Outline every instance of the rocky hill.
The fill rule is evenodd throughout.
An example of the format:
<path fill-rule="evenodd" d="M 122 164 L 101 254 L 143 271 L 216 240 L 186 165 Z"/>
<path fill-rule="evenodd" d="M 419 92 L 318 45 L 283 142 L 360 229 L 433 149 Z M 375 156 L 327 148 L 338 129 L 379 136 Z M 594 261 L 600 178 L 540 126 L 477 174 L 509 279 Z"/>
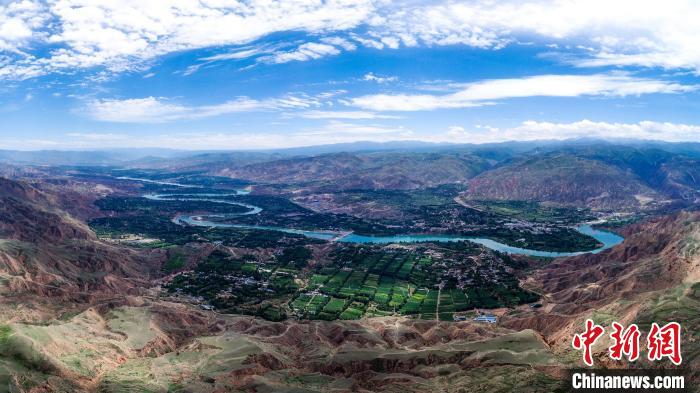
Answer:
<path fill-rule="evenodd" d="M 157 254 L 147 256 L 132 250 L 100 242 L 87 226 L 55 207 L 56 198 L 24 183 L 0 178 L 0 293 L 12 297 L 36 295 L 84 301 L 103 295 L 112 295 L 140 291 L 147 286 L 150 271 L 148 259 L 159 259 Z M 3 298 L 3 303 L 9 299 Z"/>
<path fill-rule="evenodd" d="M 636 322 L 645 335 L 651 322 L 662 324 L 676 320 L 683 324 L 683 335 L 687 337 L 683 350 L 684 357 L 693 369 L 698 369 L 700 358 L 700 344 L 693 338 L 700 325 L 700 314 L 697 309 L 700 304 L 700 212 L 682 212 L 676 215 L 659 218 L 628 227 L 624 231 L 626 238 L 624 242 L 615 248 L 599 254 L 589 254 L 558 260 L 530 276 L 523 285 L 544 294 L 543 307 L 537 311 L 515 312 L 505 321 L 504 325 L 516 329 L 530 328 L 540 332 L 548 343 L 556 350 L 568 350 L 574 332 L 580 330 L 585 318 L 593 318 L 598 324 L 609 325 L 613 320 L 626 324 Z M 606 342 L 602 342 L 597 353 L 600 362 L 606 362 L 605 351 Z"/>
<path fill-rule="evenodd" d="M 538 156 L 517 161 L 483 173 L 470 180 L 466 197 L 472 199 L 523 200 L 604 208 L 624 206 L 637 203 L 639 197 L 653 197 L 657 194 L 635 175 L 624 171 L 616 167 L 596 161 L 567 154 L 555 154 L 557 155 Z"/>
<path fill-rule="evenodd" d="M 41 242 L 55 243 L 69 239 L 94 240 L 94 236 L 86 225 L 72 218 L 65 213 L 55 208 L 56 201 L 54 197 L 38 190 L 25 183 L 0 178 L 0 236 L 4 238 L 36 243 Z"/>
<path fill-rule="evenodd" d="M 657 149 L 610 145 L 596 146 L 565 147 L 552 151 L 529 153 L 499 163 L 496 168 L 482 173 L 469 181 L 469 191 L 462 196 L 467 199 L 524 200 L 569 205 L 584 206 L 592 208 L 608 208 L 643 207 L 650 204 L 667 203 L 672 200 L 687 204 L 694 204 L 700 197 L 700 161 L 695 158 Z"/>

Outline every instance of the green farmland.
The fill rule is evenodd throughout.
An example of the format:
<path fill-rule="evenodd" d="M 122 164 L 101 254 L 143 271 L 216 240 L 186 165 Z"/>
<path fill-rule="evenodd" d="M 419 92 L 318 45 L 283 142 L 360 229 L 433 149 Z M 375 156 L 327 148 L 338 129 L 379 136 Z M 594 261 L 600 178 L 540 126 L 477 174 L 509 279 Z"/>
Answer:
<path fill-rule="evenodd" d="M 514 281 L 489 288 L 481 279 L 479 286 L 487 286 L 486 290 L 460 289 L 454 279 L 444 279 L 440 277 L 444 264 L 435 264 L 432 258 L 415 251 L 378 250 L 366 247 L 347 247 L 334 254 L 334 265 L 330 267 L 319 267 L 309 275 L 308 284 L 289 304 L 291 311 L 300 318 L 329 320 L 340 319 L 349 320 L 372 316 L 380 316 L 396 314 L 409 315 L 425 319 L 452 320 L 454 313 L 487 306 L 513 305 L 532 300 L 532 295 L 521 290 Z M 456 253 L 457 261 L 451 261 L 454 266 L 461 266 L 458 261 L 464 261 L 462 253 Z M 439 288 L 438 282 L 443 282 L 443 289 Z"/>

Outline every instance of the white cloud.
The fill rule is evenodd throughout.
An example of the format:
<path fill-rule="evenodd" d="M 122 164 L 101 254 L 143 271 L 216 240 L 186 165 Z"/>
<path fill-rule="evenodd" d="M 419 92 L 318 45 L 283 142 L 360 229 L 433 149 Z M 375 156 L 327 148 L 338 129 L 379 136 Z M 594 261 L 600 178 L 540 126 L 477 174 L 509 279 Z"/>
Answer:
<path fill-rule="evenodd" d="M 543 75 L 521 78 L 488 80 L 462 85 L 461 89 L 453 93 L 441 95 L 425 94 L 386 94 L 368 95 L 350 99 L 348 104 L 361 108 L 379 111 L 413 111 L 470 107 L 486 105 L 496 100 L 537 96 L 558 97 L 598 96 L 613 97 L 635 96 L 654 93 L 678 93 L 694 90 L 696 86 L 689 86 L 655 79 L 639 78 L 621 74 L 596 74 L 592 75 Z"/>
<path fill-rule="evenodd" d="M 528 141 L 537 140 L 561 140 L 573 138 L 585 138 L 649 140 L 660 140 L 676 142 L 700 142 L 700 125 L 647 121 L 635 123 L 617 123 L 583 120 L 575 122 L 562 123 L 526 121 L 512 128 L 501 128 L 481 125 L 471 128 L 456 125 L 450 127 L 443 135 L 420 134 L 406 128 L 379 124 L 369 124 L 330 122 L 320 127 L 293 133 L 267 132 L 263 130 L 244 132 L 199 132 L 195 133 L 141 134 L 134 135 L 117 133 L 69 133 L 58 139 L 2 138 L 0 144 L 10 149 L 27 149 L 48 148 L 52 149 L 138 147 L 159 147 L 194 150 L 209 149 L 267 149 L 365 141 L 380 142 L 418 140 L 431 142 L 472 143 L 485 143 L 518 140 Z"/>
<path fill-rule="evenodd" d="M 259 58 L 259 62 L 278 64 L 294 61 L 306 61 L 332 55 L 337 55 L 341 53 L 335 46 L 321 43 L 306 43 L 299 46 L 295 49 L 291 51 L 283 51 Z"/>
<path fill-rule="evenodd" d="M 377 76 L 370 72 L 364 75 L 363 78 L 364 81 L 372 81 L 380 84 L 390 82 L 394 82 L 398 80 L 398 77 L 394 76 L 386 77 L 381 77 Z"/>
<path fill-rule="evenodd" d="M 219 104 L 195 106 L 189 106 L 177 103 L 170 99 L 159 97 L 152 97 L 118 100 L 120 99 L 106 99 L 89 101 L 83 112 L 94 120 L 109 122 L 134 123 L 164 123 L 182 120 L 192 120 L 240 112 L 300 109 L 308 109 L 321 106 L 321 102 L 317 97 L 288 95 L 283 97 L 258 100 L 242 97 Z"/>
<path fill-rule="evenodd" d="M 384 48 L 386 46 L 380 41 L 379 41 L 369 38 L 365 38 L 360 36 L 356 34 L 351 34 L 352 39 L 353 39 L 359 43 L 366 47 L 375 49 L 380 50 Z"/>
<path fill-rule="evenodd" d="M 69 133 L 65 135 L 67 136 L 76 140 L 76 141 L 91 142 L 98 142 L 102 143 L 107 142 L 122 142 L 127 141 L 130 137 L 124 134 L 108 133 Z"/>
<path fill-rule="evenodd" d="M 0 144 L 12 149 L 33 149 L 42 148 L 61 149 L 128 148 L 132 147 L 141 148 L 155 147 L 191 150 L 214 149 L 269 149 L 364 141 L 384 142 L 415 139 L 411 131 L 402 127 L 395 127 L 378 124 L 361 124 L 332 121 L 321 126 L 294 133 L 286 133 L 258 131 L 238 132 L 199 132 L 156 134 L 142 134 L 138 135 L 115 133 L 83 133 L 71 132 L 56 140 L 49 139 L 37 140 L 17 139 L 0 139 Z"/>
<path fill-rule="evenodd" d="M 466 136 L 466 131 L 464 127 L 458 126 L 450 126 L 448 129 L 448 134 L 447 132 L 448 137 L 453 138 L 459 138 L 465 136 Z"/>
<path fill-rule="evenodd" d="M 87 114 L 92 118 L 99 121 L 116 122 L 136 122 L 151 123 L 173 121 L 182 118 L 190 113 L 190 109 L 184 106 L 170 103 L 161 98 L 151 97 L 145 97 L 147 98 L 119 100 L 114 99 L 96 100 L 89 103 L 86 109 Z"/>
<path fill-rule="evenodd" d="M 356 50 L 357 46 L 352 42 L 340 37 L 322 37 L 319 42 L 310 42 L 297 45 L 292 49 L 290 49 L 290 43 L 283 42 L 272 44 L 241 48 L 237 50 L 201 58 L 202 63 L 188 66 L 183 75 L 191 75 L 207 64 L 219 61 L 238 60 L 243 60 L 251 58 L 255 58 L 255 63 L 280 64 L 295 61 L 307 61 L 340 54 L 343 50 L 348 51 Z M 246 67 L 251 67 L 254 65 L 250 65 Z"/>
<path fill-rule="evenodd" d="M 450 127 L 446 136 L 436 138 L 442 141 L 461 143 L 475 143 L 498 142 L 517 140 L 521 141 L 544 140 L 561 140 L 575 138 L 623 139 L 644 140 L 660 140 L 672 142 L 682 142 L 687 141 L 700 142 L 700 125 L 695 125 L 666 122 L 642 121 L 635 123 L 622 123 L 598 122 L 587 120 L 582 120 L 577 122 L 565 123 L 541 122 L 537 121 L 526 121 L 515 127 L 509 128 L 501 128 L 485 126 L 478 126 L 471 131 L 459 126 Z"/>
<path fill-rule="evenodd" d="M 370 124 L 350 123 L 338 121 L 331 121 L 322 128 L 304 131 L 293 134 L 299 137 L 331 136 L 353 135 L 361 140 L 366 137 L 380 135 L 391 135 L 402 139 L 413 134 L 413 133 L 402 126 L 390 126 L 375 124 Z"/>
<path fill-rule="evenodd" d="M 628 0 L 579 0 L 557 1 L 531 0 L 525 1 L 517 0 L 503 1 L 477 0 L 468 2 L 445 1 L 401 9 L 389 12 L 384 24 L 376 28 L 375 34 L 383 37 L 392 36 L 409 45 L 411 39 L 426 45 L 452 45 L 459 44 L 482 48 L 500 48 L 523 37 L 527 40 L 536 39 L 546 45 L 579 45 L 587 47 L 590 53 L 584 53 L 578 64 L 585 66 L 620 65 L 692 69 L 700 74 L 700 49 L 697 44 L 700 28 L 697 19 L 700 14 L 700 2 L 693 0 L 671 0 L 663 2 Z"/>
<path fill-rule="evenodd" d="M 607 65 L 660 67 L 672 69 L 688 69 L 700 74 L 700 47 L 696 44 L 700 33 L 700 2 L 693 0 L 670 0 L 662 2 L 630 0 L 578 0 L 556 1 L 534 0 L 491 0 L 422 2 L 390 0 L 296 0 L 292 1 L 242 0 L 173 1 L 113 0 L 16 0 L 2 2 L 0 6 L 0 51 L 12 54 L 10 65 L 0 63 L 0 77 L 21 79 L 51 72 L 64 72 L 94 67 L 105 68 L 111 72 L 142 70 L 155 58 L 168 53 L 201 48 L 248 44 L 273 33 L 296 31 L 306 32 L 318 42 L 301 43 L 297 49 L 269 60 L 289 61 L 314 59 L 341 51 L 353 50 L 357 44 L 377 49 L 395 49 L 405 46 L 463 45 L 487 49 L 499 49 L 514 42 L 533 41 L 561 50 L 573 51 L 575 64 L 587 67 Z M 258 55 L 252 51 L 230 54 L 231 59 Z"/>
<path fill-rule="evenodd" d="M 357 47 L 354 43 L 346 39 L 339 37 L 326 37 L 321 39 L 322 42 L 340 47 L 347 51 L 352 51 L 356 49 Z"/>
<path fill-rule="evenodd" d="M 255 56 L 261 53 L 263 51 L 259 48 L 252 48 L 232 52 L 224 53 L 202 58 L 199 60 L 208 61 L 236 60 L 244 59 Z"/>
<path fill-rule="evenodd" d="M 398 38 L 389 36 L 385 36 L 380 39 L 381 42 L 391 49 L 398 49 L 400 46 L 400 41 Z"/>
<path fill-rule="evenodd" d="M 0 4 L 0 51 L 9 51 L 11 52 L 20 51 L 22 46 L 28 42 L 34 37 L 43 34 L 37 30 L 45 23 L 46 19 L 42 5 L 37 2 L 24 0 L 24 1 L 5 3 Z"/>
<path fill-rule="evenodd" d="M 0 7 L 0 50 L 31 50 L 37 47 L 50 45 L 49 54 L 37 51 L 35 55 L 21 54 L 14 58 L 13 65 L 38 67 L 42 73 L 66 71 L 83 68 L 103 67 L 113 72 L 143 70 L 149 61 L 161 55 L 178 51 L 217 46 L 245 44 L 275 32 L 290 31 L 302 31 L 313 33 L 348 30 L 358 26 L 376 10 L 372 0 L 349 0 L 319 1 L 315 0 L 271 1 L 258 0 L 225 2 L 213 0 L 195 2 L 186 0 L 164 1 L 126 0 L 122 1 L 102 0 L 54 0 L 43 6 L 39 1 L 19 0 Z M 0 71 L 0 76 L 11 77 L 10 73 Z M 45 23 L 50 18 L 52 23 Z"/>
<path fill-rule="evenodd" d="M 309 119 L 352 119 L 356 120 L 371 119 L 394 119 L 398 118 L 397 116 L 383 115 L 372 112 L 362 111 L 320 111 L 317 110 L 313 111 L 302 112 L 299 116 Z"/>

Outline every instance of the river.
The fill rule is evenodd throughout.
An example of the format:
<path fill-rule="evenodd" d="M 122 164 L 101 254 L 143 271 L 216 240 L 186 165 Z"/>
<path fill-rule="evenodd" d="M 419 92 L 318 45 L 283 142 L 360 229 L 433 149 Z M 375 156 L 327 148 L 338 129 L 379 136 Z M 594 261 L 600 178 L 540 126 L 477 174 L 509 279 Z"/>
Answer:
<path fill-rule="evenodd" d="M 507 245 L 488 238 L 451 235 L 427 234 L 414 234 L 383 236 L 368 236 L 355 234 L 351 232 L 340 232 L 316 230 L 307 230 L 281 227 L 223 223 L 213 220 L 245 215 L 253 215 L 261 212 L 262 208 L 252 205 L 218 198 L 222 197 L 249 194 L 248 190 L 237 190 L 233 193 L 211 194 L 147 194 L 143 196 L 148 199 L 155 200 L 206 201 L 240 206 L 250 209 L 244 213 L 220 215 L 213 214 L 207 215 L 177 215 L 172 221 L 178 224 L 214 228 L 230 228 L 268 230 L 301 235 L 311 238 L 345 243 L 376 244 L 429 242 L 444 242 L 467 241 L 479 244 L 493 250 L 511 254 L 519 254 L 538 257 L 561 257 L 574 256 L 589 253 L 598 253 L 621 243 L 625 239 L 612 232 L 595 229 L 589 224 L 578 225 L 574 229 L 583 234 L 593 237 L 603 245 L 596 249 L 588 251 L 564 252 L 556 252 L 536 250 Z M 194 188 L 198 186 L 136 178 L 123 177 L 120 179 L 153 183 L 188 188 Z"/>
<path fill-rule="evenodd" d="M 252 209 L 247 212 L 234 215 L 179 215 L 172 220 L 179 224 L 213 228 L 230 228 L 247 229 L 270 230 L 302 235 L 310 238 L 348 243 L 373 244 L 407 243 L 424 242 L 443 242 L 468 241 L 482 245 L 493 250 L 511 254 L 518 254 L 541 257 L 562 257 L 580 255 L 588 252 L 593 253 L 598 253 L 621 243 L 624 239 L 618 235 L 608 231 L 598 230 L 586 224 L 573 228 L 583 234 L 593 237 L 604 245 L 594 250 L 573 252 L 555 252 L 529 249 L 507 245 L 488 238 L 432 234 L 415 234 L 384 236 L 369 236 L 340 232 L 313 230 L 308 230 L 268 226 L 222 223 L 208 218 L 225 218 L 235 216 L 258 214 L 262 209 L 256 206 L 228 201 L 212 199 L 205 199 L 209 201 L 240 205 Z M 188 200 L 206 200 L 193 198 Z"/>

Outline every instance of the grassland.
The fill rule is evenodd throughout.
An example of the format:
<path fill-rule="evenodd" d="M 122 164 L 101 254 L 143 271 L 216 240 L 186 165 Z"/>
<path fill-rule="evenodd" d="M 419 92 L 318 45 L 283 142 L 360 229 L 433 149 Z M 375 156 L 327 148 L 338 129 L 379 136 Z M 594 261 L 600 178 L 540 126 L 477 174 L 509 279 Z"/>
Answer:
<path fill-rule="evenodd" d="M 7 343 L 9 339 L 13 332 L 12 328 L 8 325 L 2 324 L 0 324 L 0 345 L 3 345 Z"/>

